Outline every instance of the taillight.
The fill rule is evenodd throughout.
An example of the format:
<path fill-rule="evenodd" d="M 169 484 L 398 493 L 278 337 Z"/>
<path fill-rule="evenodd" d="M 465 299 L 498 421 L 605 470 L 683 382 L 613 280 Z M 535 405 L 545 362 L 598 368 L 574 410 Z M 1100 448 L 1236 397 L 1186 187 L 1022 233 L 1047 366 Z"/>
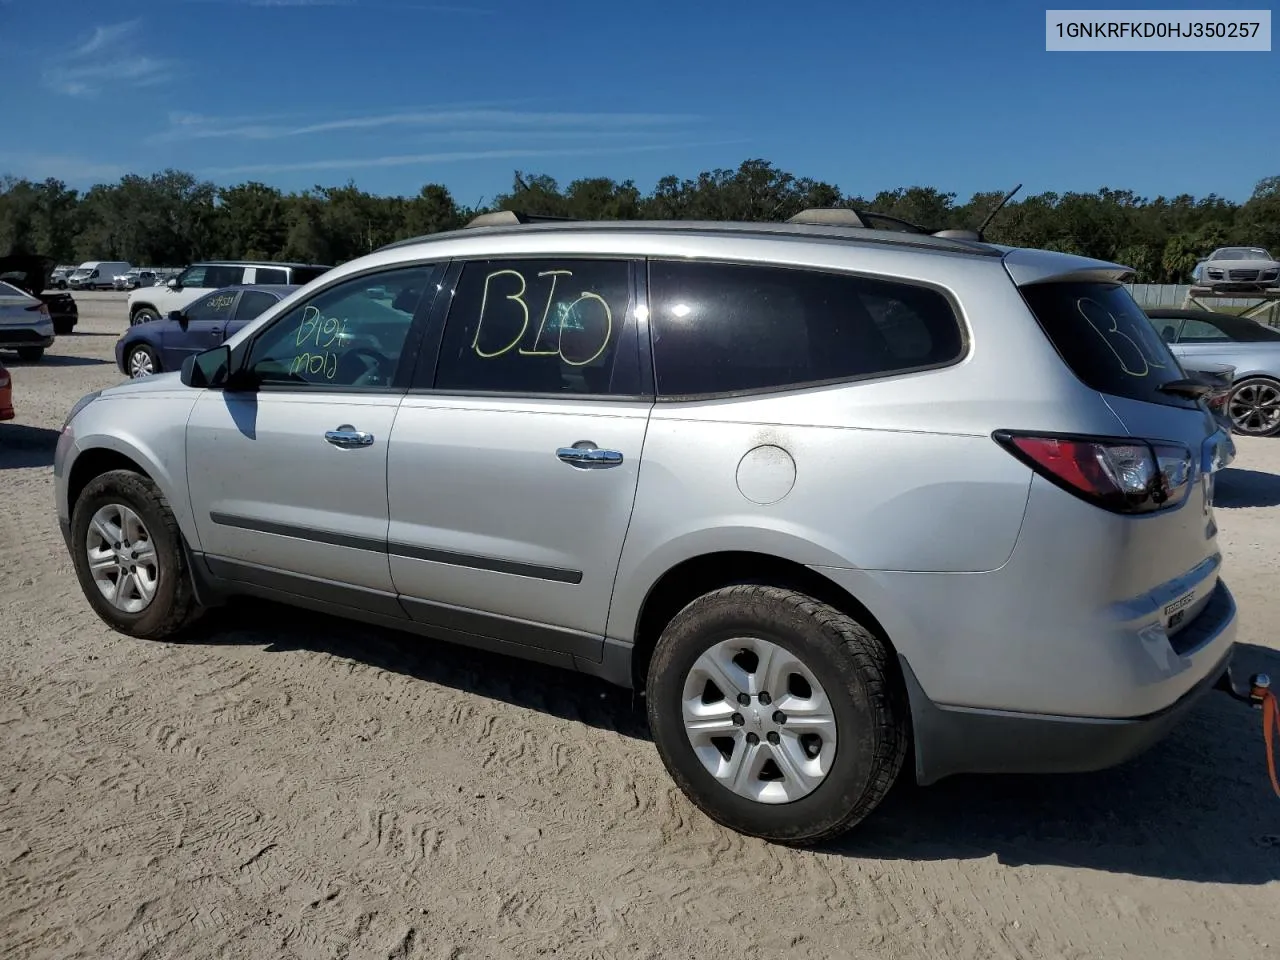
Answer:
<path fill-rule="evenodd" d="M 0 369 L 0 389 L 8 388 L 11 384 L 10 376 L 7 370 Z"/>
<path fill-rule="evenodd" d="M 37 312 L 48 318 L 50 315 L 47 305 L 42 302 L 37 304 L 26 307 L 25 309 L 29 311 Z"/>
<path fill-rule="evenodd" d="M 992 437 L 1011 453 L 1053 483 L 1086 501 L 1113 512 L 1131 514 L 1147 513 L 1179 506 L 1187 497 L 1191 486 L 1193 463 L 1190 449 L 1178 444 L 1132 439 L 1040 435 L 998 431 Z"/>

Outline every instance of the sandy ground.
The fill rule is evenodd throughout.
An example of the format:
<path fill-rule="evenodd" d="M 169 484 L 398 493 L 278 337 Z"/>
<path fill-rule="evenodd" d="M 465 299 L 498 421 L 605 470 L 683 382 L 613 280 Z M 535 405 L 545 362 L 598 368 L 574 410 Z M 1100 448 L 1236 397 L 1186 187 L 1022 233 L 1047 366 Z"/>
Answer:
<path fill-rule="evenodd" d="M 55 525 L 50 468 L 57 428 L 76 397 L 121 378 L 108 358 L 124 323 L 123 294 L 85 294 L 79 327 L 34 367 L 12 361 L 18 420 L 0 426 L 0 931 L 1 957 L 456 958 L 607 957 L 794 958 L 869 957 L 1257 958 L 1280 947 L 1280 804 L 1266 784 L 1258 713 L 1213 695 L 1165 743 L 1126 767 L 1090 776 L 956 779 L 926 790 L 904 785 L 859 832 L 828 849 L 798 852 L 743 838 L 708 823 L 669 784 L 630 695 L 581 677 L 263 604 L 220 612 L 185 644 L 145 643 L 108 631 L 83 600 Z M 1280 656 L 1269 626 L 1280 611 L 1276 574 L 1280 528 L 1280 441 L 1243 442 L 1236 466 L 1221 482 L 1219 516 L 1229 580 L 1240 602 L 1244 664 L 1280 676 Z"/>

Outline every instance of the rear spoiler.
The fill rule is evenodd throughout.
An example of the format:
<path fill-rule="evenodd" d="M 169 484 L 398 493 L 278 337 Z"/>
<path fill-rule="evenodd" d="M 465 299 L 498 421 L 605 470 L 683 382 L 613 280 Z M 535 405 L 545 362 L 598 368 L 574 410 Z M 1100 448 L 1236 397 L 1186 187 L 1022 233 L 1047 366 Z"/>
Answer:
<path fill-rule="evenodd" d="M 1078 282 L 1129 283 L 1135 279 L 1136 273 L 1131 267 L 1067 253 L 1018 248 L 1008 251 L 1002 259 L 1007 271 L 1018 286 L 1052 282 Z"/>

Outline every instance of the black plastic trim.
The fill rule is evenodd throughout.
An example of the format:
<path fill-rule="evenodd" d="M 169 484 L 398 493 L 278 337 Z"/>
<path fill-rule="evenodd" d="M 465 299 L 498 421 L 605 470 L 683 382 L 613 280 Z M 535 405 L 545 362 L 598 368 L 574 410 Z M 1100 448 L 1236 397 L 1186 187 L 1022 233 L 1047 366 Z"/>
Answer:
<path fill-rule="evenodd" d="M 545 625 L 533 622 L 410 597 L 401 595 L 400 603 L 412 619 L 422 624 L 454 634 L 478 637 L 488 637 L 503 643 L 539 649 L 554 653 L 568 655 L 599 663 L 601 659 L 602 637 Z"/>
<path fill-rule="evenodd" d="M 572 584 L 581 584 L 584 572 L 500 558 L 481 556 L 363 537 L 273 521 L 241 517 L 219 512 L 210 512 L 210 521 L 218 525 L 407 558 L 508 574 L 530 578 Z"/>

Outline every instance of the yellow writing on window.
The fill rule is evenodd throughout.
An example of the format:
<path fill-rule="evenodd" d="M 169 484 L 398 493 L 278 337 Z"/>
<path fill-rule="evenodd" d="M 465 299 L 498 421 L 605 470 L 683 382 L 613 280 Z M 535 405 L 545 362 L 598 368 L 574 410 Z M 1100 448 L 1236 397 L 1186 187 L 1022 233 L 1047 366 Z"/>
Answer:
<path fill-rule="evenodd" d="M 599 358 L 607 348 L 612 335 L 612 311 L 607 301 L 594 291 L 582 291 L 577 298 L 567 303 L 556 303 L 556 290 L 561 277 L 572 278 L 573 271 L 565 269 L 540 271 L 537 278 L 551 277 L 550 283 L 540 320 L 531 342 L 522 345 L 530 328 L 531 311 L 526 297 L 528 284 L 524 274 L 517 270 L 508 268 L 492 272 L 485 277 L 479 317 L 473 337 L 472 349 L 479 358 L 492 359 L 504 356 L 515 350 L 522 356 L 559 356 L 563 363 L 573 366 L 585 366 Z M 582 350 L 586 357 L 576 357 L 566 354 L 565 332 L 571 320 L 578 320 L 575 330 L 586 331 L 586 325 L 580 322 L 582 311 L 579 305 L 598 303 L 603 313 L 602 334 L 598 342 L 591 341 L 591 351 Z M 493 326 L 495 314 L 504 300 L 516 304 L 519 311 L 519 329 L 509 341 L 496 349 L 486 349 L 480 345 L 486 322 Z M 554 306 L 556 317 L 556 342 L 554 351 L 546 341 L 546 328 Z"/>

